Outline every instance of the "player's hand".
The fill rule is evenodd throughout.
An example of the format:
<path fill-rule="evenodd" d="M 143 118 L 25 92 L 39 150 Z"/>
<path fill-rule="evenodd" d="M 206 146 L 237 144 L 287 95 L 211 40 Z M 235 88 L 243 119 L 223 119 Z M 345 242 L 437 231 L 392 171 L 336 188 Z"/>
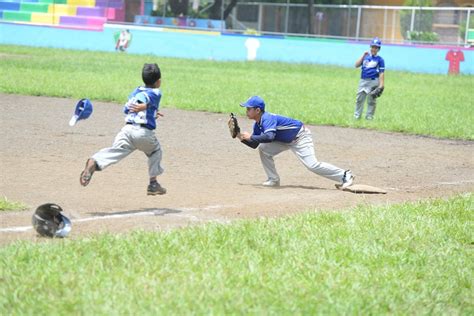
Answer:
<path fill-rule="evenodd" d="M 250 141 L 251 137 L 251 134 L 247 132 L 243 132 L 241 133 L 237 136 L 241 141 L 244 140 Z"/>
<path fill-rule="evenodd" d="M 133 113 L 139 112 L 145 110 L 146 110 L 147 107 L 146 104 L 140 103 L 133 103 L 128 107 L 130 112 L 135 112 Z"/>
<path fill-rule="evenodd" d="M 156 115 L 156 117 L 154 118 L 158 119 L 160 117 L 164 117 L 164 114 L 160 112 L 157 112 Z"/>
<path fill-rule="evenodd" d="M 370 54 L 369 53 L 368 51 L 367 51 L 365 51 L 363 55 L 364 57 Z"/>

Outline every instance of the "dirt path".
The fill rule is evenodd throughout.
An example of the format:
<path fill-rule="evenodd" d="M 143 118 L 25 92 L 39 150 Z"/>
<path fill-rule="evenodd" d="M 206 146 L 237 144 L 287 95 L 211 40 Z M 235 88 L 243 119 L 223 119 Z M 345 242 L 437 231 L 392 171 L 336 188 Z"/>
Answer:
<path fill-rule="evenodd" d="M 34 208 L 50 201 L 59 204 L 74 224 L 70 239 L 101 232 L 127 232 L 137 229 L 151 230 L 164 229 L 211 221 L 228 222 L 234 219 L 284 215 L 314 209 L 340 209 L 361 204 L 383 204 L 417 200 L 422 198 L 451 196 L 456 193 L 474 191 L 474 142 L 444 140 L 354 129 L 320 126 L 309 126 L 313 134 L 318 159 L 353 170 L 357 182 L 377 186 L 389 191 L 386 195 L 353 194 L 336 190 L 333 182 L 308 172 L 289 151 L 275 158 L 282 180 L 280 189 L 265 188 L 259 185 L 265 178 L 257 152 L 230 138 L 226 125 L 227 115 L 186 111 L 164 108 L 165 117 L 160 119 L 157 134 L 164 150 L 163 165 L 166 171 L 158 180 L 169 190 L 167 195 L 151 197 L 146 195 L 147 177 L 146 157 L 138 151 L 121 162 L 95 175 L 88 187 L 80 187 L 79 175 L 87 158 L 101 148 L 110 146 L 116 134 L 123 125 L 120 105 L 108 103 L 94 102 L 94 112 L 88 120 L 79 122 L 74 128 L 67 125 L 76 101 L 68 99 L 6 95 L 0 95 L 0 120 L 2 133 L 0 158 L 1 170 L 0 195 L 14 201 L 20 201 L 30 206 L 29 211 L 0 213 L 0 245 L 19 239 L 38 240 L 34 231 L 28 228 Z M 250 130 L 251 122 L 241 116 L 240 121 L 244 129 Z M 18 231 L 6 230 L 17 227 Z"/>

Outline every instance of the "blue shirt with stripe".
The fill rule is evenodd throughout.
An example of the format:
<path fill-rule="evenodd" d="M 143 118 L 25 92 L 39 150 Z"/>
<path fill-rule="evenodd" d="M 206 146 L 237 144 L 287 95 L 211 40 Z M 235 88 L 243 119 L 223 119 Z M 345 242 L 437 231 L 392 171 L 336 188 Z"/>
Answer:
<path fill-rule="evenodd" d="M 378 78 L 380 73 L 382 73 L 385 71 L 385 67 L 384 60 L 381 56 L 377 55 L 374 56 L 370 54 L 368 54 L 368 55 L 364 57 L 362 64 L 361 78 L 364 79 L 369 79 Z"/>
<path fill-rule="evenodd" d="M 124 106 L 123 110 L 126 115 L 125 119 L 126 123 L 137 124 L 145 127 L 152 130 L 156 128 L 156 114 L 158 111 L 161 98 L 161 92 L 158 88 L 137 87 L 129 96 L 128 102 Z M 144 92 L 147 96 L 148 101 L 146 110 L 138 112 L 129 112 L 129 105 L 137 102 L 135 97 L 139 92 Z"/>
<path fill-rule="evenodd" d="M 258 140 L 258 136 L 267 133 L 275 133 L 275 137 L 271 140 L 267 141 L 260 141 L 265 142 L 277 141 L 287 143 L 289 143 L 293 141 L 303 125 L 301 121 L 279 115 L 270 113 L 268 112 L 264 112 L 261 118 L 260 122 L 255 122 L 253 128 L 253 134 L 250 140 Z M 253 137 L 257 135 L 256 139 Z"/>

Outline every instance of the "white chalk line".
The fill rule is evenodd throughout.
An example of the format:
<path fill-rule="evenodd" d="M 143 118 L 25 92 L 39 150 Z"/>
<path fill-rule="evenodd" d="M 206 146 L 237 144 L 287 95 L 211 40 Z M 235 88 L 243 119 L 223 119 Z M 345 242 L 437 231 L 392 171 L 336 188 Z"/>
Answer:
<path fill-rule="evenodd" d="M 103 220 L 124 218 L 144 216 L 159 216 L 163 215 L 191 219 L 189 220 L 196 221 L 203 221 L 196 216 L 190 214 L 170 213 L 167 211 L 170 209 L 161 209 L 157 208 L 156 210 L 137 212 L 125 214 L 115 214 L 100 216 L 96 216 L 71 220 L 72 223 L 94 221 Z M 177 208 L 174 210 L 183 212 L 198 211 L 202 211 L 222 208 L 233 207 L 235 206 L 214 205 L 200 208 Z M 32 226 L 18 226 L 16 227 L 0 228 L 0 232 L 24 232 L 29 230 L 33 228 Z M 217 220 L 213 220 L 217 222 L 227 223 L 227 221 Z"/>

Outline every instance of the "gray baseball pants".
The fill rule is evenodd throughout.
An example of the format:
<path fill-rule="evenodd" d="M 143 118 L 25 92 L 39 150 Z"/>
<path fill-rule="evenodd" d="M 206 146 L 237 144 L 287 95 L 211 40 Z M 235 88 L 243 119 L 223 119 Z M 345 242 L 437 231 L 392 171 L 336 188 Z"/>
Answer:
<path fill-rule="evenodd" d="M 155 177 L 163 173 L 163 168 L 161 167 L 162 153 L 161 147 L 159 142 L 155 135 L 154 130 L 150 130 L 140 126 L 127 124 L 121 130 L 117 135 L 112 146 L 101 150 L 92 156 L 100 170 L 102 170 L 109 166 L 118 162 L 126 157 L 137 149 L 145 153 L 148 158 L 148 172 L 150 178 Z"/>
<path fill-rule="evenodd" d="M 319 162 L 316 157 L 313 142 L 311 131 L 303 126 L 294 141 L 290 143 L 285 143 L 276 141 L 269 143 L 261 143 L 259 147 L 259 151 L 262 164 L 269 180 L 277 181 L 281 180 L 276 170 L 275 163 L 273 157 L 282 152 L 290 149 L 306 167 L 309 170 L 319 175 L 334 181 L 342 182 L 345 170 L 324 162 Z"/>
<path fill-rule="evenodd" d="M 372 90 L 375 86 L 375 88 L 379 86 L 379 79 L 377 78 L 373 80 L 369 79 L 360 79 L 357 95 L 356 102 L 356 106 L 354 114 L 354 118 L 360 118 L 362 114 L 366 98 L 368 98 L 368 102 L 366 116 L 367 119 L 372 119 L 375 113 L 376 105 L 376 98 L 374 98 L 370 95 L 368 95 Z"/>

